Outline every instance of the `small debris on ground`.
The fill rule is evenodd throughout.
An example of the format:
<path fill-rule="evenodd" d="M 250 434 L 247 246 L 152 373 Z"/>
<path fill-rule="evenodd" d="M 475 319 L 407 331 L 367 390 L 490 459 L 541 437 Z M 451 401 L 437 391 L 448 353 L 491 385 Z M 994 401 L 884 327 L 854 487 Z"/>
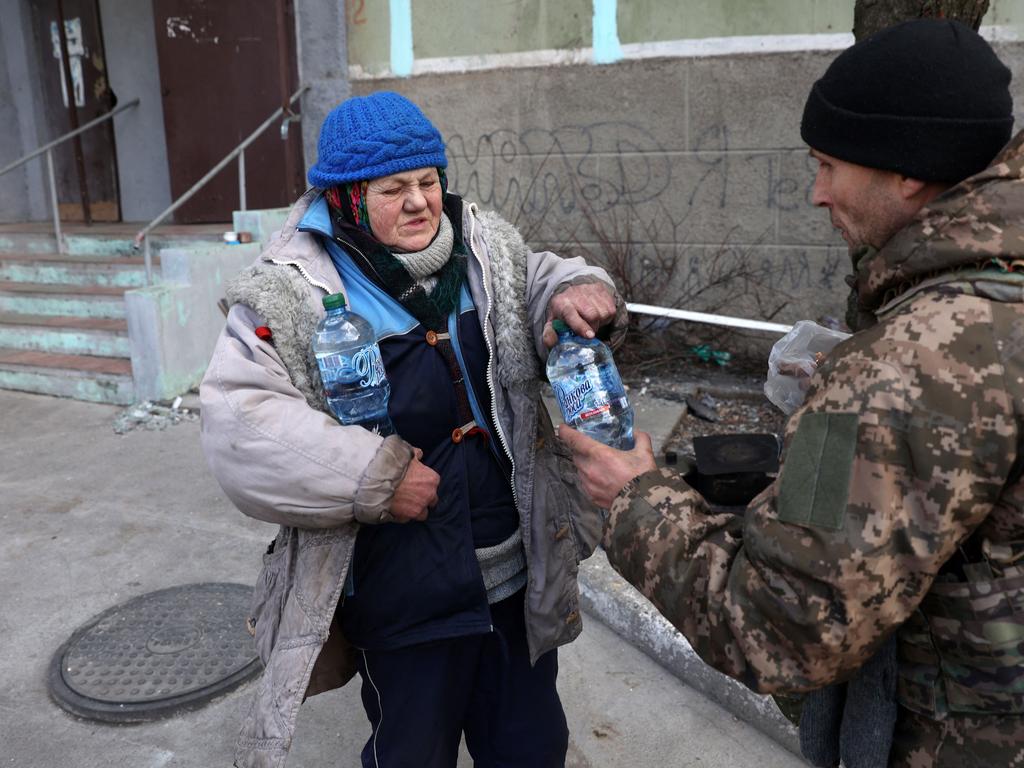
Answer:
<path fill-rule="evenodd" d="M 663 443 L 663 451 L 677 451 L 682 457 L 692 454 L 692 437 L 717 434 L 760 433 L 782 434 L 785 426 L 786 416 L 763 396 L 733 396 L 729 397 L 722 395 L 717 400 L 716 414 L 717 420 L 712 422 L 697 417 L 691 412 L 684 413 L 671 433 Z"/>
<path fill-rule="evenodd" d="M 136 429 L 157 430 L 163 430 L 170 425 L 175 425 L 183 421 L 197 421 L 200 413 L 195 409 L 181 407 L 182 399 L 179 395 L 172 401 L 146 401 L 132 405 L 120 413 L 114 420 L 113 430 L 117 434 L 125 434 Z"/>
<path fill-rule="evenodd" d="M 718 409 L 718 401 L 709 394 L 698 391 L 696 394 L 685 396 L 685 403 L 690 413 L 699 418 L 709 422 L 717 422 L 719 418 L 717 413 Z"/>
<path fill-rule="evenodd" d="M 712 362 L 720 366 L 725 366 L 732 360 L 732 355 L 729 351 L 713 349 L 709 344 L 701 344 L 697 346 L 691 347 L 690 351 L 700 360 L 705 363 Z"/>

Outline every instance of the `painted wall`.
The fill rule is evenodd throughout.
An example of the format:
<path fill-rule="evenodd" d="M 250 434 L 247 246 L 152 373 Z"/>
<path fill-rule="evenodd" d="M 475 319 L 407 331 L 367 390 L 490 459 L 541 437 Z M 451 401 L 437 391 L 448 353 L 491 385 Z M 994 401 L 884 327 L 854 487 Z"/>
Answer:
<path fill-rule="evenodd" d="M 538 0 L 534 2 L 472 3 L 461 0 L 441 0 L 435 3 L 412 3 L 412 20 L 414 51 L 417 58 L 508 53 L 541 49 L 575 48 L 591 45 L 592 0 Z"/>
<path fill-rule="evenodd" d="M 1005 26 L 1011 28 L 1018 37 L 1024 32 L 1024 6 L 1017 0 L 991 0 L 990 8 L 983 22 L 985 24 Z"/>
<path fill-rule="evenodd" d="M 141 99 L 139 106 L 126 111 L 114 119 L 115 140 L 118 157 L 118 179 L 123 221 L 147 222 L 163 211 L 171 202 L 171 198 L 152 5 L 131 0 L 99 0 L 100 15 L 104 33 L 104 46 L 111 87 L 121 104 L 137 96 Z"/>
<path fill-rule="evenodd" d="M 6 9 L 0 31 L 0 123 L 6 127 L 0 134 L 0 168 L 30 152 L 53 137 L 41 135 L 42 117 L 34 95 L 41 92 L 37 60 L 30 25 L 31 18 L 28 8 L 22 3 L 15 3 Z M 40 157 L 0 177 L 0 221 L 9 222 L 28 218 L 43 219 L 50 215 L 48 192 L 44 186 L 45 170 L 45 157 Z"/>
<path fill-rule="evenodd" d="M 637 298 L 652 303 L 786 321 L 843 315 L 849 269 L 846 248 L 824 214 L 809 203 L 814 167 L 798 134 L 805 94 L 838 52 L 852 43 L 853 0 L 582 0 L 482 3 L 477 0 L 348 0 L 350 78 L 354 94 L 390 88 L 408 94 L 436 122 L 447 142 L 450 184 L 456 192 L 515 221 L 532 245 L 621 265 L 624 277 L 640 284 Z M 993 39 L 1010 39 L 1024 20 L 1024 2 L 993 0 L 985 22 Z M 1015 75 L 1013 89 L 1019 118 L 1024 117 L 1024 43 L 995 43 Z"/>
<path fill-rule="evenodd" d="M 347 0 L 348 58 L 354 77 L 415 74 L 415 63 L 426 60 L 518 54 L 542 51 L 577 51 L 593 47 L 598 52 L 610 46 L 613 60 L 621 54 L 616 45 L 638 46 L 673 41 L 736 37 L 848 34 L 853 26 L 854 0 L 628 0 L 521 0 L 517 2 L 480 2 L 476 0 Z M 1024 32 L 1024 4 L 1016 0 L 992 0 L 983 24 Z"/>
<path fill-rule="evenodd" d="M 809 203 L 814 167 L 798 134 L 805 95 L 836 54 L 833 50 L 750 55 L 627 60 L 608 66 L 587 65 L 530 67 L 352 82 L 355 93 L 392 88 L 412 97 L 438 126 L 446 140 L 452 189 L 469 199 L 515 220 L 533 246 L 584 254 L 595 260 L 621 258 L 631 266 L 633 279 L 656 274 L 658 283 L 649 303 L 731 312 L 748 317 L 773 317 L 781 322 L 843 314 L 847 289 L 842 279 L 849 271 L 846 246 L 832 229 L 826 214 Z M 998 44 L 998 52 L 1014 72 L 1013 91 L 1020 121 L 1024 116 L 1024 44 Z M 659 271 L 657 264 L 662 258 L 678 258 L 674 272 Z"/>
<path fill-rule="evenodd" d="M 667 40 L 757 35 L 782 35 L 849 32 L 853 25 L 853 0 L 687 0 L 677 3 L 667 3 L 660 0 L 635 0 L 618 4 L 617 15 L 621 43 L 638 43 Z"/>

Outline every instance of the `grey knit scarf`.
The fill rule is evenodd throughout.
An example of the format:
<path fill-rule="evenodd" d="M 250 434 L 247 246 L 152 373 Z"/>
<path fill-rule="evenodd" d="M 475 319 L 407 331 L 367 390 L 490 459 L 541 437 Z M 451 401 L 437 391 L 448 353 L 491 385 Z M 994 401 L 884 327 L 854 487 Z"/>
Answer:
<path fill-rule="evenodd" d="M 454 235 L 452 226 L 446 214 L 442 212 L 437 235 L 429 245 L 421 251 L 404 253 L 392 251 L 394 258 L 399 261 L 416 283 L 429 296 L 437 282 L 437 273 L 445 266 L 452 254 Z M 398 300 L 403 301 L 406 297 L 402 296 Z"/>

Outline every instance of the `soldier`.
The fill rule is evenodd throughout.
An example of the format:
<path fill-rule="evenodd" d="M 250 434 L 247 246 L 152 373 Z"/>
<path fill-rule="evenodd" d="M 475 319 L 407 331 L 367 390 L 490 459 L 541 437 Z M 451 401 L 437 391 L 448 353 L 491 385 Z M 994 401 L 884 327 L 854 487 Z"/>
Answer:
<path fill-rule="evenodd" d="M 894 632 L 898 639 L 898 713 L 889 765 L 915 767 L 1024 765 L 1024 424 L 1024 134 L 1005 147 L 1013 123 L 1008 71 L 978 34 L 957 22 L 918 19 L 881 32 L 843 52 L 812 87 L 800 129 L 819 165 L 813 194 L 850 246 L 854 270 L 850 323 L 855 332 L 815 372 L 804 404 L 787 423 L 781 476 L 739 515 L 709 505 L 671 469 L 656 469 L 649 438 L 641 433 L 633 452 L 617 452 L 563 426 L 559 433 L 572 449 L 586 492 L 608 511 L 603 542 L 611 564 L 674 623 L 706 662 L 761 693 L 808 691 L 849 678 Z"/>

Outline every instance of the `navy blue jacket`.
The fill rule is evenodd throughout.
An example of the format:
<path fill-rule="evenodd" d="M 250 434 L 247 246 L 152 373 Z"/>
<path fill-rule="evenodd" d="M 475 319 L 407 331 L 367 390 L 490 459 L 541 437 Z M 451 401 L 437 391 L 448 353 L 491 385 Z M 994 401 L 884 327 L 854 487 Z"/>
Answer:
<path fill-rule="evenodd" d="M 424 452 L 422 462 L 440 474 L 438 501 L 425 522 L 393 523 L 361 527 L 357 536 L 347 592 L 339 614 L 344 634 L 356 647 L 389 650 L 427 641 L 490 631 L 491 623 L 484 586 L 474 549 L 497 544 L 513 534 L 519 522 L 510 483 L 510 464 L 492 433 L 490 392 L 486 380 L 487 350 L 477 312 L 467 289 L 463 288 L 459 307 L 449 315 L 447 329 L 428 329 L 367 276 L 333 235 L 325 205 L 311 207 L 300 228 L 320 235 L 345 285 L 351 310 L 365 317 L 375 329 L 391 391 L 388 411 L 398 435 Z M 427 331 L 449 332 L 476 421 L 488 434 L 453 441 L 453 432 L 464 425 L 459 420 L 455 386 L 447 361 L 436 346 L 427 343 Z"/>

